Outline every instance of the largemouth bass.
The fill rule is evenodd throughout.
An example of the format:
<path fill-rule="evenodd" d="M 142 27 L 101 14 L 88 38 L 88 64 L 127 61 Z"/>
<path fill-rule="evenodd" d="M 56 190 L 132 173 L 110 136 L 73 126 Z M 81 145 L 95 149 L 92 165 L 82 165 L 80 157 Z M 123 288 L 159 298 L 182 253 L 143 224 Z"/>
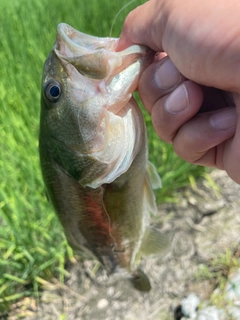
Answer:
<path fill-rule="evenodd" d="M 138 270 L 138 263 L 142 255 L 160 253 L 168 247 L 168 239 L 156 230 L 149 227 L 149 214 L 157 211 L 153 188 L 160 187 L 161 182 L 153 165 L 148 162 L 148 154 L 146 130 L 142 114 L 131 94 L 136 89 L 141 72 L 153 61 L 154 53 L 145 47 L 134 45 L 121 52 L 115 52 L 116 38 L 99 38 L 81 33 L 66 24 L 59 24 L 56 42 L 45 63 L 42 82 L 40 134 L 39 144 L 42 173 L 49 198 L 63 226 L 69 244 L 76 250 L 85 249 L 99 260 L 109 273 L 125 270 L 131 275 L 134 287 L 142 291 L 150 291 L 150 283 L 142 271 Z"/>

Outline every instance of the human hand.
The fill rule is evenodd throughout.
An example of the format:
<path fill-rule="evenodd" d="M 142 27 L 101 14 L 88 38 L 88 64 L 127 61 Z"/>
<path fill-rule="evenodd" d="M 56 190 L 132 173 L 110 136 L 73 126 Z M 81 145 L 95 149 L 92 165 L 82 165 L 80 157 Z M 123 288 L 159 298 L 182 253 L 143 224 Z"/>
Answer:
<path fill-rule="evenodd" d="M 235 6 L 237 2 L 230 0 L 228 4 L 211 0 L 207 2 L 170 0 L 151 0 L 133 11 L 126 19 L 118 46 L 120 50 L 134 43 L 146 45 L 158 52 L 167 52 L 168 56 L 162 59 L 158 58 L 144 72 L 139 83 L 139 94 L 147 110 L 151 113 L 153 125 L 160 138 L 167 142 L 172 143 L 177 154 L 187 161 L 204 166 L 215 166 L 226 171 L 233 180 L 240 184 L 240 171 L 238 167 L 240 160 L 240 121 L 237 115 L 240 108 L 240 80 L 240 27 L 236 27 L 238 19 Z M 231 15 L 231 19 L 223 20 L 225 16 Z"/>

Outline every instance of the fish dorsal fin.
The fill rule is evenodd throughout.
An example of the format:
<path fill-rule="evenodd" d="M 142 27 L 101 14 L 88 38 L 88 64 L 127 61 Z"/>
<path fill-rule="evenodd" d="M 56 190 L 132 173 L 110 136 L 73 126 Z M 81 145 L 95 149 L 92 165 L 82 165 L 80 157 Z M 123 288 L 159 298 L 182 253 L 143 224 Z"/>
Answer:
<path fill-rule="evenodd" d="M 150 227 L 146 229 L 142 242 L 141 246 L 140 251 L 142 255 L 157 255 L 161 253 L 161 254 L 168 250 L 170 246 L 170 241 L 169 237 L 163 234 L 159 231 Z"/>
<path fill-rule="evenodd" d="M 154 190 L 162 187 L 162 183 L 161 178 L 160 178 L 155 166 L 149 161 L 148 160 L 147 171 L 148 176 L 151 185 Z"/>

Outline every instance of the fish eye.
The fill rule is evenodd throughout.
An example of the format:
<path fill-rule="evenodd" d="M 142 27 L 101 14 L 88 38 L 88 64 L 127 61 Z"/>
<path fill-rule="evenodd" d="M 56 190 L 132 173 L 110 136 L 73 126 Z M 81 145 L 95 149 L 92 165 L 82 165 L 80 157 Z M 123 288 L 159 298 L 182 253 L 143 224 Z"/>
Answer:
<path fill-rule="evenodd" d="M 61 86 L 59 82 L 51 80 L 51 81 L 48 82 L 45 87 L 45 90 L 44 90 L 46 98 L 51 102 L 54 103 L 58 101 L 61 95 Z"/>

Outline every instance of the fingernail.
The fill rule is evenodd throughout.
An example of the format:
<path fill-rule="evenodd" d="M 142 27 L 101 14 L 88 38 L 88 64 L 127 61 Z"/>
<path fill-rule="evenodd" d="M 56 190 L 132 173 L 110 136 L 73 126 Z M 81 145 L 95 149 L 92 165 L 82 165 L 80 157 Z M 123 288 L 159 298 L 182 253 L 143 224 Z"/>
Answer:
<path fill-rule="evenodd" d="M 165 58 L 160 66 L 156 71 L 154 77 L 154 79 L 156 86 L 162 89 L 169 89 L 181 82 L 181 75 L 180 73 L 174 65 L 169 58 Z"/>
<path fill-rule="evenodd" d="M 184 84 L 181 85 L 175 89 L 166 100 L 165 105 L 165 109 L 169 112 L 173 114 L 179 113 L 189 106 L 188 93 Z"/>
<path fill-rule="evenodd" d="M 213 128 L 217 130 L 225 130 L 236 127 L 237 123 L 237 115 L 236 108 L 227 108 L 229 109 L 219 111 L 219 112 L 215 114 L 210 117 L 210 123 Z"/>

